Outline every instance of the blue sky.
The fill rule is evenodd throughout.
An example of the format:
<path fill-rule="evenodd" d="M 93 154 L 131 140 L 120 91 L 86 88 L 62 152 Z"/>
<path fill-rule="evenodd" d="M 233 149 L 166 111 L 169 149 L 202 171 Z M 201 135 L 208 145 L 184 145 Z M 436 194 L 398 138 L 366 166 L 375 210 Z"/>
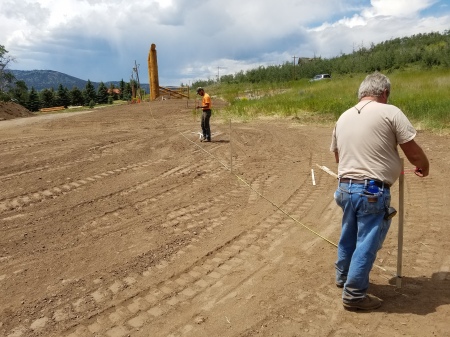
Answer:
<path fill-rule="evenodd" d="M 16 60 L 8 68 L 20 70 L 54 70 L 83 79 L 98 82 L 103 81 L 130 80 L 135 61 L 138 65 L 141 83 L 148 83 L 147 56 L 152 43 L 156 44 L 160 85 L 171 85 L 188 84 L 200 79 L 216 79 L 218 75 L 232 74 L 261 66 L 292 62 L 294 57 L 309 57 L 318 56 L 329 58 L 393 38 L 409 36 L 420 33 L 443 32 L 450 29 L 450 0 L 314 0 L 189 0 L 38 0 L 1 0 L 0 5 L 0 42 Z"/>

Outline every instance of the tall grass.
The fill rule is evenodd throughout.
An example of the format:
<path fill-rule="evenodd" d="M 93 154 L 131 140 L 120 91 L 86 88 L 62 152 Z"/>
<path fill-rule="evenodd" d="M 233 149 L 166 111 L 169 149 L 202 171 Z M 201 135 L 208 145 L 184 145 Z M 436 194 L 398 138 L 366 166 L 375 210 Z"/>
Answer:
<path fill-rule="evenodd" d="M 331 80 L 325 80 L 314 82 L 303 80 L 288 83 L 221 85 L 208 88 L 211 94 L 221 96 L 231 104 L 222 113 L 245 119 L 266 116 L 272 116 L 293 117 L 303 122 L 330 123 L 336 121 L 340 114 L 357 103 L 357 91 L 366 74 L 353 74 L 355 75 L 336 76 Z M 388 74 L 391 81 L 391 94 L 389 103 L 398 106 L 419 129 L 445 130 L 450 131 L 450 69 L 433 69 L 428 71 L 418 70 L 400 71 Z"/>
<path fill-rule="evenodd" d="M 402 109 L 410 119 L 425 129 L 432 129 L 437 130 L 450 129 L 450 69 L 442 69 L 424 72 L 422 71 L 415 71 L 398 73 L 390 76 L 392 88 L 391 93 L 390 103 L 395 105 Z"/>

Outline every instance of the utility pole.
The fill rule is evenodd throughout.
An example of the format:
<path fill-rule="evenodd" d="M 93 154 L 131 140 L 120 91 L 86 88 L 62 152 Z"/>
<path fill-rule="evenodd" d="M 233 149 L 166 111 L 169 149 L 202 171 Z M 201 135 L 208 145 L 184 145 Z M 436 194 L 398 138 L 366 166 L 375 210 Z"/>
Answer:
<path fill-rule="evenodd" d="M 293 79 L 294 81 L 296 76 L 295 71 L 295 59 L 297 58 L 294 54 L 293 59 Z"/>
<path fill-rule="evenodd" d="M 218 66 L 217 68 L 218 70 L 217 81 L 220 82 L 220 69 L 226 69 L 226 68 Z"/>
<path fill-rule="evenodd" d="M 132 70 L 130 79 L 131 89 L 131 96 L 132 100 L 136 98 L 136 90 L 134 78 L 134 68 L 133 71 Z"/>
<path fill-rule="evenodd" d="M 137 82 L 137 87 L 139 99 L 142 101 L 142 99 L 140 85 L 138 70 L 138 66 L 136 62 L 136 59 L 135 61 L 135 67 L 133 69 L 136 74 Z"/>

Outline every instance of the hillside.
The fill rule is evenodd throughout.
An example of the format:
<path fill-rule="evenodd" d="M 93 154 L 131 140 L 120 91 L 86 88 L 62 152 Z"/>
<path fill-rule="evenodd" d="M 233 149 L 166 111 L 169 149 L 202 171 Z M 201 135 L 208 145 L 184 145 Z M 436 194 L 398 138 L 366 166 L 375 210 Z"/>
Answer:
<path fill-rule="evenodd" d="M 84 89 L 89 79 L 83 80 L 57 71 L 49 70 L 33 70 L 29 71 L 23 70 L 8 70 L 14 75 L 17 80 L 24 81 L 29 89 L 33 87 L 36 91 L 40 91 L 44 89 L 50 89 L 52 88 L 56 90 L 61 83 L 64 87 L 70 90 L 74 87 L 76 87 L 81 90 Z M 119 87 L 120 80 L 118 81 L 109 81 L 103 83 L 109 87 L 112 83 L 115 87 Z M 149 84 L 141 84 L 141 87 L 147 92 L 149 92 Z M 91 81 L 95 88 L 97 89 L 100 82 L 95 82 Z M 124 79 L 125 82 L 128 81 Z"/>
<path fill-rule="evenodd" d="M 312 78 L 317 74 L 327 73 L 333 76 L 340 75 L 350 75 L 360 73 L 370 73 L 376 71 L 388 73 L 398 70 L 420 69 L 426 71 L 435 68 L 450 69 L 450 30 L 441 33 L 437 32 L 414 35 L 410 37 L 396 38 L 377 44 L 371 44 L 369 48 L 361 45 L 350 54 L 343 54 L 330 58 L 315 57 L 311 58 L 299 57 L 297 66 L 293 66 L 291 61 L 287 61 L 283 64 L 276 65 L 262 66 L 233 74 L 220 76 L 220 84 L 261 83 L 278 83 L 289 82 L 293 80 L 308 79 Z M 191 86 L 206 86 L 214 84 L 214 79 L 195 81 Z"/>

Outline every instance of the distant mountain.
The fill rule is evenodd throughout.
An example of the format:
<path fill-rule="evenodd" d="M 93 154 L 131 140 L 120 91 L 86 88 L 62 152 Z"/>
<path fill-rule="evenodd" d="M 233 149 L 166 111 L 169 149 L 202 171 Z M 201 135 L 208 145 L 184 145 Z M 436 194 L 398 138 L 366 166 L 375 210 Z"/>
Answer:
<path fill-rule="evenodd" d="M 36 91 L 40 91 L 44 89 L 52 89 L 57 90 L 61 83 L 64 87 L 70 90 L 74 87 L 83 90 L 87 84 L 87 80 L 83 80 L 60 72 L 49 70 L 33 70 L 29 71 L 21 70 L 7 70 L 15 76 L 16 80 L 20 80 L 25 82 L 29 90 L 33 87 Z M 115 87 L 119 87 L 120 81 L 103 82 L 108 88 L 112 83 Z M 149 93 L 149 84 L 141 83 L 141 87 L 144 89 L 146 93 Z M 95 82 L 91 81 L 91 82 L 97 90 L 99 82 Z"/>

